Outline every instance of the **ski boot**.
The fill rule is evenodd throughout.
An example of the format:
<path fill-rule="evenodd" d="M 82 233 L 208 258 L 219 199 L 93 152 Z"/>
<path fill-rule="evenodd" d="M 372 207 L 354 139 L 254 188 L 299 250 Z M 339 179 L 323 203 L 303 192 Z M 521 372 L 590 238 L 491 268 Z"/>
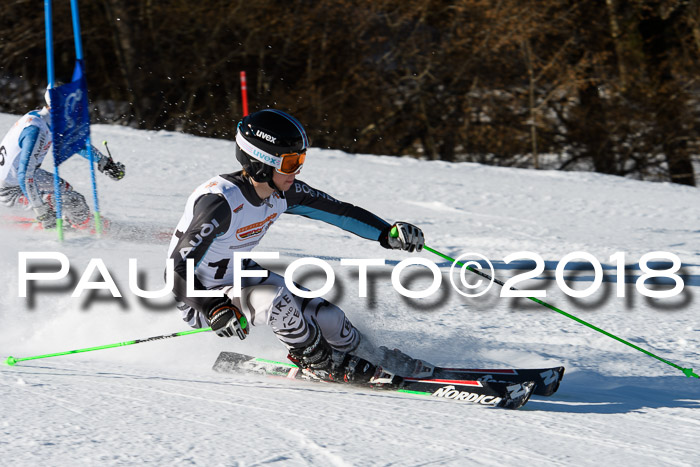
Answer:
<path fill-rule="evenodd" d="M 336 380 L 351 384 L 367 384 L 376 374 L 377 368 L 374 364 L 357 356 L 342 352 L 334 351 L 333 356 L 333 374 Z"/>
<path fill-rule="evenodd" d="M 376 374 L 376 366 L 369 362 L 359 357 L 332 349 L 316 327 L 314 339 L 309 346 L 302 348 L 289 350 L 288 359 L 301 368 L 303 373 L 309 378 L 323 381 L 356 384 L 365 384 Z"/>
<path fill-rule="evenodd" d="M 332 358 L 332 349 L 316 327 L 311 327 L 315 334 L 311 344 L 302 348 L 290 348 L 287 358 L 300 368 L 304 374 L 309 378 L 325 381 L 335 381 L 332 370 L 333 363 Z"/>
<path fill-rule="evenodd" d="M 435 367 L 421 360 L 411 358 L 397 349 L 389 350 L 385 347 L 378 347 L 382 357 L 379 359 L 380 365 L 375 364 L 358 356 L 334 352 L 333 359 L 335 363 L 333 369 L 333 374 L 336 380 L 352 384 L 367 385 L 376 388 L 392 388 L 400 385 L 405 378 L 426 378 L 432 376 Z M 391 370 L 397 368 L 398 371 Z"/>
<path fill-rule="evenodd" d="M 436 367 L 422 360 L 413 358 L 399 350 L 395 348 L 391 350 L 384 346 L 378 348 L 385 353 L 381 361 L 384 367 L 389 369 L 393 369 L 395 373 L 405 378 L 411 378 L 418 379 L 431 377 Z"/>
<path fill-rule="evenodd" d="M 374 364 L 384 372 L 404 378 L 426 378 L 432 376 L 435 367 L 427 362 L 413 358 L 397 349 L 391 350 L 384 346 L 376 347 L 367 339 L 361 338 L 359 345 L 352 353 Z"/>

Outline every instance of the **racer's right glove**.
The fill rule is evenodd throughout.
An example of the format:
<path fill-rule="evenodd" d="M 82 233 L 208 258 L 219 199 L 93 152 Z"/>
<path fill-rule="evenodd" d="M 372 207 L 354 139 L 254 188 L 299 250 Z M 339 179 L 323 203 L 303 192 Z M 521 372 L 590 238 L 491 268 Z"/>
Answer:
<path fill-rule="evenodd" d="M 227 297 L 223 297 L 210 304 L 206 314 L 210 325 L 213 331 L 220 337 L 231 337 L 236 334 L 242 340 L 246 338 L 249 332 L 249 328 L 247 320 L 239 308 L 234 305 Z"/>

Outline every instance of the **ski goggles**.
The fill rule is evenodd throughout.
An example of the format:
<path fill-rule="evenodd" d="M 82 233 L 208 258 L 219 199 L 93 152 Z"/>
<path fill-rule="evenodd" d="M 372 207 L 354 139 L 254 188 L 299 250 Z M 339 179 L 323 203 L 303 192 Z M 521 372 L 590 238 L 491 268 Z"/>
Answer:
<path fill-rule="evenodd" d="M 294 153 L 284 154 L 278 157 L 282 158 L 281 159 L 280 166 L 275 168 L 277 172 L 287 175 L 294 174 L 298 172 L 303 166 L 306 155 L 306 151 L 301 153 Z"/>
<path fill-rule="evenodd" d="M 236 136 L 236 142 L 244 152 L 259 161 L 267 165 L 274 167 L 277 172 L 286 175 L 296 174 L 302 167 L 304 163 L 306 155 L 306 151 L 276 155 L 271 154 L 256 147 L 245 139 L 239 129 Z"/>

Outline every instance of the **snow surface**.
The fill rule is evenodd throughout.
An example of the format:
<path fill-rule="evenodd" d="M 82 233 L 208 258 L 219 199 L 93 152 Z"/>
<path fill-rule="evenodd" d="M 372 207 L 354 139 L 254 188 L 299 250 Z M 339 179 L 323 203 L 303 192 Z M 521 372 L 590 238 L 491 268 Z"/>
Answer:
<path fill-rule="evenodd" d="M 445 262 L 425 251 L 419 255 L 442 264 L 445 280 L 435 296 L 421 300 L 404 299 L 390 285 L 393 263 L 408 257 L 324 224 L 296 216 L 282 216 L 257 250 L 281 252 L 280 260 L 262 263 L 281 272 L 298 257 L 320 256 L 332 265 L 338 279 L 328 298 L 342 306 L 355 325 L 374 340 L 440 365 L 496 367 L 565 365 L 568 371 L 558 392 L 551 398 L 534 397 L 522 411 L 507 411 L 420 397 L 246 375 L 218 374 L 209 369 L 220 351 L 230 350 L 283 360 L 285 353 L 269 329 L 257 325 L 246 341 L 226 340 L 207 333 L 94 352 L 23 362 L 13 367 L 0 364 L 0 465 L 106 465 L 134 463 L 219 465 L 426 465 L 430 464 L 541 465 L 580 464 L 700 465 L 700 381 L 526 299 L 500 298 L 498 286 L 480 298 L 464 298 L 450 287 Z M 538 171 L 360 155 L 312 149 L 300 179 L 336 197 L 367 208 L 389 220 L 408 220 L 424 228 L 428 245 L 454 257 L 467 252 L 479 252 L 497 263 L 496 275 L 504 280 L 516 272 L 503 266 L 505 255 L 530 250 L 547 260 L 546 280 L 532 280 L 520 285 L 547 289 L 546 301 L 677 364 L 700 370 L 700 326 L 697 297 L 700 274 L 700 206 L 697 189 L 664 183 L 650 183 L 591 173 Z M 127 178 L 116 183 L 98 174 L 102 213 L 123 230 L 113 238 L 69 235 L 61 245 L 50 234 L 1 228 L 0 356 L 25 357 L 166 334 L 188 329 L 168 299 L 141 300 L 129 291 L 128 258 L 137 258 L 143 289 L 161 288 L 167 244 L 153 233 L 172 230 L 192 189 L 213 175 L 237 170 L 232 142 L 166 132 L 138 131 L 121 126 L 93 126 L 93 141 L 108 140 L 114 157 L 127 165 Z M 587 251 L 606 266 L 606 275 L 615 276 L 611 254 L 624 251 L 632 282 L 641 272 L 635 266 L 642 254 L 661 250 L 676 254 L 683 261 L 684 293 L 672 299 L 646 299 L 628 282 L 624 299 L 616 297 L 616 283 L 608 281 L 591 298 L 567 298 L 553 280 L 555 263 L 570 251 Z M 18 252 L 60 251 L 71 260 L 71 280 L 38 283 L 28 299 L 18 297 Z M 74 298 L 70 295 L 91 258 L 102 258 L 124 297 L 114 300 L 105 289 Z M 358 298 L 357 270 L 340 265 L 339 258 L 385 258 L 394 262 L 371 272 L 368 298 Z M 61 174 L 83 193 L 90 194 L 85 161 L 74 157 L 61 167 Z M 403 271 L 405 285 L 416 290 L 427 287 L 430 279 L 416 268 Z M 579 290 L 590 285 L 592 271 L 572 272 L 568 285 Z M 295 278 L 314 288 L 323 283 L 323 277 L 304 269 Z M 0 128 L 9 128 L 17 117 L 0 113 Z"/>

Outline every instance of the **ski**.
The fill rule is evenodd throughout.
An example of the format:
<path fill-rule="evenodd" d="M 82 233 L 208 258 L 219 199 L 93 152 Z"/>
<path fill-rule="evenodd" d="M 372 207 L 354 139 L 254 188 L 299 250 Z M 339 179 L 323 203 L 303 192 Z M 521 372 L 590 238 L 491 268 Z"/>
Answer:
<path fill-rule="evenodd" d="M 0 215 L 0 224 L 5 225 L 19 229 L 26 230 L 43 230 L 40 222 L 33 218 L 11 215 Z"/>
<path fill-rule="evenodd" d="M 102 216 L 102 236 L 112 238 L 119 240 L 134 241 L 153 243 L 161 243 L 169 241 L 173 233 L 168 229 L 164 227 L 140 223 L 114 222 Z M 40 222 L 33 218 L 14 215 L 3 215 L 0 215 L 0 226 L 16 229 L 38 231 L 44 231 Z M 80 227 L 64 226 L 64 231 L 79 235 L 95 235 L 96 232 L 92 222 Z"/>
<path fill-rule="evenodd" d="M 532 394 L 542 396 L 551 396 L 556 392 L 564 376 L 565 368 L 561 366 L 557 367 L 536 369 L 471 369 L 439 368 L 440 373 L 445 377 L 450 378 L 472 379 L 483 382 L 496 382 L 511 383 L 523 381 L 533 381 L 536 385 Z"/>
<path fill-rule="evenodd" d="M 11 228 L 15 228 L 23 230 L 28 230 L 43 231 L 45 230 L 40 222 L 34 218 L 16 215 L 4 215 L 0 215 L 0 224 Z M 96 234 L 95 228 L 92 220 L 79 226 L 73 226 L 64 222 L 64 232 L 73 232 L 83 234 Z M 108 233 L 110 230 L 110 226 L 111 222 L 107 218 L 102 218 L 102 225 L 103 233 Z"/>
<path fill-rule="evenodd" d="M 523 380 L 516 382 L 488 382 L 462 377 L 453 377 L 437 368 L 432 377 L 422 378 L 405 378 L 395 377 L 374 379 L 366 383 L 353 384 L 357 386 L 386 391 L 391 391 L 438 398 L 460 402 L 513 409 L 517 409 L 526 404 L 533 392 L 536 382 Z M 221 352 L 213 366 L 213 370 L 224 373 L 237 372 L 244 372 L 295 379 L 317 380 L 307 375 L 298 367 L 292 363 L 254 357 L 234 352 Z M 330 384 L 344 384 L 342 383 L 326 383 Z"/>

